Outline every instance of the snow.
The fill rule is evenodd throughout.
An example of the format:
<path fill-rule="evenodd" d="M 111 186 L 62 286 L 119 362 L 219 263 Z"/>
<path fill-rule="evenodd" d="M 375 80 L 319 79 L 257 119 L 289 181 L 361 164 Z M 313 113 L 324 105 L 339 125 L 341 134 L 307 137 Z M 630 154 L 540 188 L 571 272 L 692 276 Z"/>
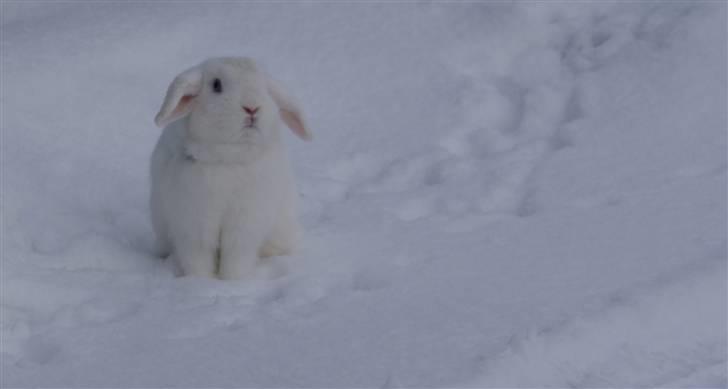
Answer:
<path fill-rule="evenodd" d="M 0 25 L 0 100 L 2 211 L 0 291 L 0 387 L 22 387 L 726 387 L 726 279 L 727 65 L 726 4 L 719 1 L 647 2 L 326 3 L 140 2 L 121 3 L 3 1 Z M 263 263 L 264 276 L 250 283 L 174 277 L 170 265 L 152 256 L 152 233 L 148 215 L 148 159 L 159 132 L 151 122 L 169 82 L 179 72 L 209 56 L 244 55 L 256 58 L 303 101 L 315 137 L 311 144 L 286 136 L 300 190 L 306 241 L 301 253 Z"/>

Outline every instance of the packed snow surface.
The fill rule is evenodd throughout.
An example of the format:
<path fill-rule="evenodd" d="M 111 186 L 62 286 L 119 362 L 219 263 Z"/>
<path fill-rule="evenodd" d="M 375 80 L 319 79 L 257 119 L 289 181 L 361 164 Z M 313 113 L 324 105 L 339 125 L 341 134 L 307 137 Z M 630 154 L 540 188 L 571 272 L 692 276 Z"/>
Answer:
<path fill-rule="evenodd" d="M 726 372 L 726 3 L 721 1 L 651 2 L 311 2 L 58 2 L 2 1 L 0 44 L 2 159 L 1 383 L 2 387 L 727 387 Z M 306 144 L 286 133 L 301 197 L 306 242 L 298 254 L 265 262 L 252 283 L 175 277 L 169 264 L 152 255 L 153 238 L 148 213 L 148 161 L 160 131 L 151 121 L 173 76 L 208 57 L 253 56 L 303 102 L 315 139 Z"/>

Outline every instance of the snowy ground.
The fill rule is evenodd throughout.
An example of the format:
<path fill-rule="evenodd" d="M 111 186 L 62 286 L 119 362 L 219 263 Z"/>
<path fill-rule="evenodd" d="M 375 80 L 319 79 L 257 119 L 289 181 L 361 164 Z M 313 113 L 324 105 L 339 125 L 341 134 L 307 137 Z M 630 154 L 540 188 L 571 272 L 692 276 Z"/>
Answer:
<path fill-rule="evenodd" d="M 566 387 L 726 387 L 726 3 L 719 1 L 658 2 L 404 3 L 128 3 L 3 1 L 0 42 L 2 158 L 1 385 L 5 387 Z M 152 256 L 147 204 L 147 160 L 159 132 L 151 121 L 173 75 L 208 56 L 245 55 L 257 58 L 304 101 L 316 139 L 308 145 L 287 136 L 301 192 L 307 239 L 302 253 L 266 264 L 267 278 L 250 283 L 175 278 L 167 265 Z"/>

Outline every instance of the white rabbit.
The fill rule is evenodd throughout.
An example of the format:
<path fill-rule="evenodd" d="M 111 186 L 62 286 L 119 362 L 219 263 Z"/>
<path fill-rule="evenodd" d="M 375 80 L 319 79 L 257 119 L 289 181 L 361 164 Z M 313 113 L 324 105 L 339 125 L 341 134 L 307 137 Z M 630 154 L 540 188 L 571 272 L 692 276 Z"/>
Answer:
<path fill-rule="evenodd" d="M 183 273 L 188 275 L 237 279 L 251 277 L 260 257 L 289 254 L 295 247 L 301 232 L 296 210 L 297 195 L 286 150 L 279 133 L 282 121 L 297 135 L 308 141 L 311 137 L 298 104 L 275 82 L 258 69 L 254 61 L 248 58 L 213 58 L 178 75 L 171 84 L 155 121 L 158 126 L 166 126 L 151 157 L 151 215 L 160 255 L 171 254 Z"/>

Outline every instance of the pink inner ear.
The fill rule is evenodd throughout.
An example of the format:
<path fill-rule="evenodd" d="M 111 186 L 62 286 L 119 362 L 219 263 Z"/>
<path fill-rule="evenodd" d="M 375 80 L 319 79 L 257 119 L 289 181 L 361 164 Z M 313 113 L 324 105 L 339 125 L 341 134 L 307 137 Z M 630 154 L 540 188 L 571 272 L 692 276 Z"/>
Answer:
<path fill-rule="evenodd" d="M 189 108 L 190 105 L 196 96 L 197 95 L 184 95 L 179 101 L 177 105 L 173 111 L 170 115 L 170 117 L 176 117 L 181 114 L 185 113 Z"/>
<path fill-rule="evenodd" d="M 311 135 L 306 128 L 298 114 L 288 110 L 280 109 L 280 115 L 285 124 L 299 137 L 304 140 L 311 140 Z"/>

